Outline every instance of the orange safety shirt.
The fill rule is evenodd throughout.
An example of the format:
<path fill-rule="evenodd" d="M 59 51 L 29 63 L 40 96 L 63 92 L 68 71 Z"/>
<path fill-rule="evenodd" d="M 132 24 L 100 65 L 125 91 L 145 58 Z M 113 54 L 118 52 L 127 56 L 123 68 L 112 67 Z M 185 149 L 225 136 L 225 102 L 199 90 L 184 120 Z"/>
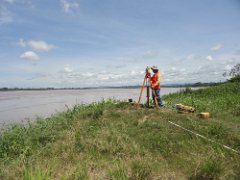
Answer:
<path fill-rule="evenodd" d="M 151 83 L 155 90 L 156 89 L 160 89 L 160 72 L 156 72 L 158 73 L 154 73 L 154 74 L 151 78 Z M 157 81 L 158 83 L 156 86 Z"/>

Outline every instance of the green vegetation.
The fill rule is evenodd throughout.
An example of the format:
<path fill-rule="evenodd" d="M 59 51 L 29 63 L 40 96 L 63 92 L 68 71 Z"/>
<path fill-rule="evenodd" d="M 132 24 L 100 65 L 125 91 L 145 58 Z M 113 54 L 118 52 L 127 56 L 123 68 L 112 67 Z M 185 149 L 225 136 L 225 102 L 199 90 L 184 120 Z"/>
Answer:
<path fill-rule="evenodd" d="M 240 120 L 240 83 L 228 83 L 194 91 L 188 88 L 181 92 L 163 97 L 169 108 L 165 108 L 159 111 L 155 109 L 140 109 L 136 111 L 133 106 L 127 103 L 110 100 L 88 105 L 79 105 L 67 111 L 51 117 L 45 120 L 38 119 L 35 123 L 30 123 L 26 125 L 18 125 L 3 131 L 0 140 L 0 179 L 23 179 L 27 180 L 54 179 L 133 179 L 240 179 L 240 155 L 230 151 L 217 144 L 209 142 L 174 126 L 167 121 L 171 121 L 191 130 L 202 134 L 218 143 L 227 145 L 240 151 L 240 132 L 239 128 Z M 196 114 L 180 114 L 170 107 L 176 103 L 181 103 L 185 105 L 193 105 L 197 110 Z M 211 115 L 210 119 L 200 119 L 195 115 L 202 111 L 208 111 Z"/>

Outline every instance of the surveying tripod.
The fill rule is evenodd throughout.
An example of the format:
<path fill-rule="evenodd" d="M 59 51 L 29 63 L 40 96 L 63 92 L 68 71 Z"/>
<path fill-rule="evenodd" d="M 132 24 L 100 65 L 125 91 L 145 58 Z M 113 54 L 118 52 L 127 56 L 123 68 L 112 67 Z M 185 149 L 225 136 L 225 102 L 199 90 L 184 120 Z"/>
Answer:
<path fill-rule="evenodd" d="M 148 109 L 150 106 L 150 89 L 151 79 L 151 75 L 150 70 L 152 70 L 148 67 L 147 66 L 145 75 L 141 89 L 139 98 L 137 103 L 135 107 L 136 109 L 137 110 L 139 106 L 139 104 L 141 100 L 142 95 L 144 87 L 145 85 L 146 89 L 147 105 Z M 156 94 L 154 90 L 152 90 L 153 95 L 155 104 L 158 110 L 159 109 L 161 108 L 159 107 Z"/>

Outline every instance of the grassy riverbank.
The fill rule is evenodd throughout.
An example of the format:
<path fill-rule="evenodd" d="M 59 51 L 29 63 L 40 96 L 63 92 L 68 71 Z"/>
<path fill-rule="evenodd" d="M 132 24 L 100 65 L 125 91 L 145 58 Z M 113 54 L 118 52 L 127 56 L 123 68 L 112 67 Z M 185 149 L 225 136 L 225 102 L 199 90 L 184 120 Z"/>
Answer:
<path fill-rule="evenodd" d="M 16 126 L 9 130 L 5 130 L 0 138 L 0 179 L 240 179 L 240 155 L 232 152 L 215 143 L 209 142 L 174 126 L 167 121 L 171 121 L 191 130 L 199 133 L 213 140 L 218 143 L 227 145 L 240 151 L 240 85 L 236 83 L 228 83 L 194 91 L 187 89 L 180 93 L 173 94 L 163 97 L 169 108 L 165 108 L 159 111 L 155 109 L 141 109 L 137 111 L 128 103 L 112 101 L 75 106 L 74 108 L 47 119 L 47 121 L 39 119 L 36 123 L 25 126 Z M 180 114 L 169 107 L 176 102 L 196 107 L 197 113 L 193 114 Z M 200 119 L 195 115 L 200 111 L 209 111 L 212 117 L 206 120 Z"/>

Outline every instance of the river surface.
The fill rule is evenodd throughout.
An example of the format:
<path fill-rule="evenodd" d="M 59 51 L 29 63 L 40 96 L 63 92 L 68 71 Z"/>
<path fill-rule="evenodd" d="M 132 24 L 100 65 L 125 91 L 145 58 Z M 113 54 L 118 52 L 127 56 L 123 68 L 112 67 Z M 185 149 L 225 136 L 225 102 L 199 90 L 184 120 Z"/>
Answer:
<path fill-rule="evenodd" d="M 114 98 L 114 99 L 125 100 L 132 99 L 137 102 L 140 92 L 140 88 L 135 89 L 92 89 L 70 90 L 56 90 L 34 91 L 12 91 L 0 92 L 0 126 L 23 122 L 36 119 L 38 117 L 45 118 L 50 116 L 58 112 L 65 111 L 68 107 L 70 108 L 77 104 L 88 103 L 99 101 L 103 99 Z M 181 88 L 161 88 L 161 96 L 167 94 L 179 91 Z M 142 98 L 142 102 L 146 100 L 146 93 L 144 90 Z"/>

